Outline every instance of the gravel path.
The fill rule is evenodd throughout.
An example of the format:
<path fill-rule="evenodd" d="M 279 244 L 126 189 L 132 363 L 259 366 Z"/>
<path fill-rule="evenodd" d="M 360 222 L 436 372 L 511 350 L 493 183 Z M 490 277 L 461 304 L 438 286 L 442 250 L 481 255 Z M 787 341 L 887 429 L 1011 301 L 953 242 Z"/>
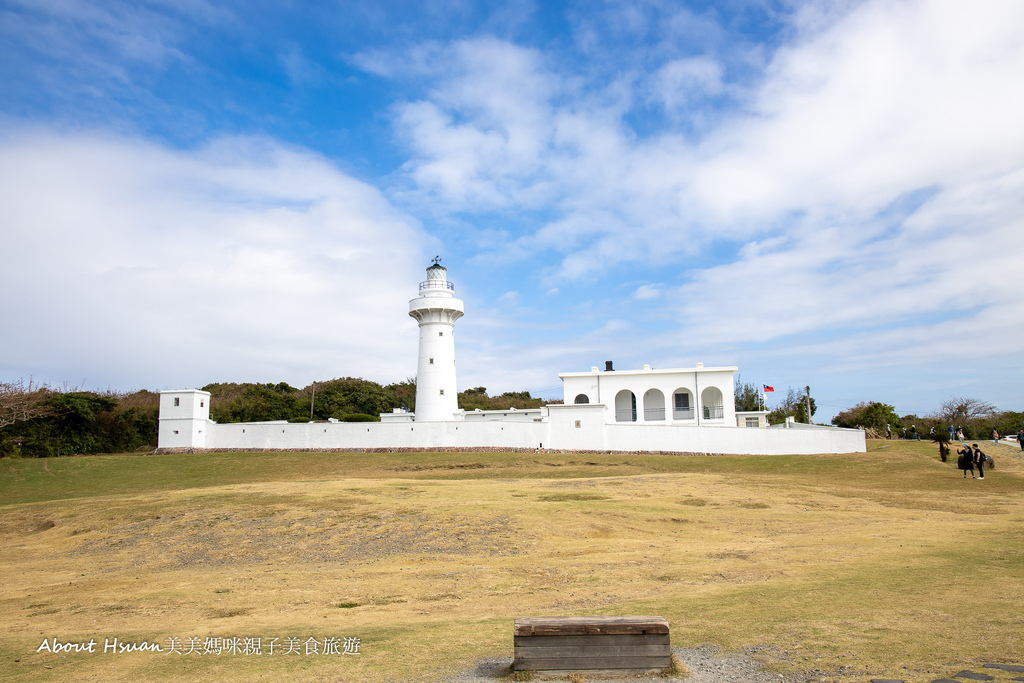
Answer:
<path fill-rule="evenodd" d="M 815 670 L 791 676 L 786 676 L 763 670 L 761 664 L 752 657 L 753 653 L 723 653 L 720 647 L 709 645 L 703 645 L 695 648 L 672 648 L 673 652 L 683 661 L 691 673 L 686 676 L 671 677 L 651 676 L 635 676 L 623 678 L 589 678 L 585 680 L 603 683 L 803 683 L 812 680 L 820 680 L 824 672 Z M 440 679 L 446 683 L 493 683 L 497 681 L 507 681 L 512 658 L 480 659 L 473 669 Z"/>

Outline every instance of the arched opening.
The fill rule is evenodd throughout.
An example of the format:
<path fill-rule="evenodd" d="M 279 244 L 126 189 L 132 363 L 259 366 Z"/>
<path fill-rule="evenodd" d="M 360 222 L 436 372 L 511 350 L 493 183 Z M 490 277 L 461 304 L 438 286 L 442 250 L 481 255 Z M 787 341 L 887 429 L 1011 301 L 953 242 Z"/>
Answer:
<path fill-rule="evenodd" d="M 578 394 L 574 400 L 574 404 L 580 405 L 585 404 L 590 404 L 589 397 L 585 394 Z"/>
<path fill-rule="evenodd" d="M 665 402 L 664 395 L 659 389 L 650 389 L 645 393 L 643 398 L 644 416 L 644 421 L 665 421 Z"/>
<path fill-rule="evenodd" d="M 635 395 L 629 390 L 622 390 L 615 396 L 615 413 L 617 422 L 635 422 L 637 418 L 636 399 Z"/>
<path fill-rule="evenodd" d="M 682 387 L 673 392 L 673 420 L 691 420 L 695 418 L 693 397 L 691 391 Z"/>
<path fill-rule="evenodd" d="M 701 392 L 701 401 L 703 409 L 703 417 L 708 420 L 723 419 L 724 415 L 723 394 L 717 387 L 708 387 Z"/>

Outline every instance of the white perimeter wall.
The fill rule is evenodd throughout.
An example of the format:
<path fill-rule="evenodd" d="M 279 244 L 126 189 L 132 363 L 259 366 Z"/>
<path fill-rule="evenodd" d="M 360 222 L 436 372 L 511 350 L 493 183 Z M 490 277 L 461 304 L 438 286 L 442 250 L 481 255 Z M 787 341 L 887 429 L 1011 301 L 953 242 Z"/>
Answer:
<path fill-rule="evenodd" d="M 604 406 L 567 406 L 550 406 L 551 414 L 548 422 L 523 422 L 347 423 L 205 423 L 205 448 L 229 449 L 316 449 L 461 448 L 498 448 L 611 451 L 656 451 L 735 454 L 801 454 L 862 452 L 866 450 L 863 431 L 830 428 L 782 429 L 755 429 L 727 426 L 703 427 L 678 425 L 604 424 Z M 161 448 L 181 447 L 160 441 Z"/>
<path fill-rule="evenodd" d="M 544 442 L 548 426 L 542 423 L 452 422 L 390 423 L 313 423 L 299 424 L 283 423 L 253 423 L 209 424 L 205 448 L 312 449 L 354 448 L 363 449 L 466 447 L 551 448 Z"/>

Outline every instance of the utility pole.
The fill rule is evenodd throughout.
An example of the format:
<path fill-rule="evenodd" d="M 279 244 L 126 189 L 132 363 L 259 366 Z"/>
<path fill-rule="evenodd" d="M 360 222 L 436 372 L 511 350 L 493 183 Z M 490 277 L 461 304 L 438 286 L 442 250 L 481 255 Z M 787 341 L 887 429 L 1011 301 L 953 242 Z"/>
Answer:
<path fill-rule="evenodd" d="M 809 386 L 805 386 L 806 396 L 806 404 L 807 424 L 812 424 L 811 413 L 811 407 L 810 390 Z"/>

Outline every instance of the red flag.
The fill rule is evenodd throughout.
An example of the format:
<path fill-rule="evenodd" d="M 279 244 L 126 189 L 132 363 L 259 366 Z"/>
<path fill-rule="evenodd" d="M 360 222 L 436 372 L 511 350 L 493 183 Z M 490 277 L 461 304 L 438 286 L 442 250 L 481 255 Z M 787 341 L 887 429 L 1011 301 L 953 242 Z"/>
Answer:
<path fill-rule="evenodd" d="M 764 391 L 764 393 L 773 393 L 775 389 L 771 386 L 767 385 L 763 385 Z"/>

